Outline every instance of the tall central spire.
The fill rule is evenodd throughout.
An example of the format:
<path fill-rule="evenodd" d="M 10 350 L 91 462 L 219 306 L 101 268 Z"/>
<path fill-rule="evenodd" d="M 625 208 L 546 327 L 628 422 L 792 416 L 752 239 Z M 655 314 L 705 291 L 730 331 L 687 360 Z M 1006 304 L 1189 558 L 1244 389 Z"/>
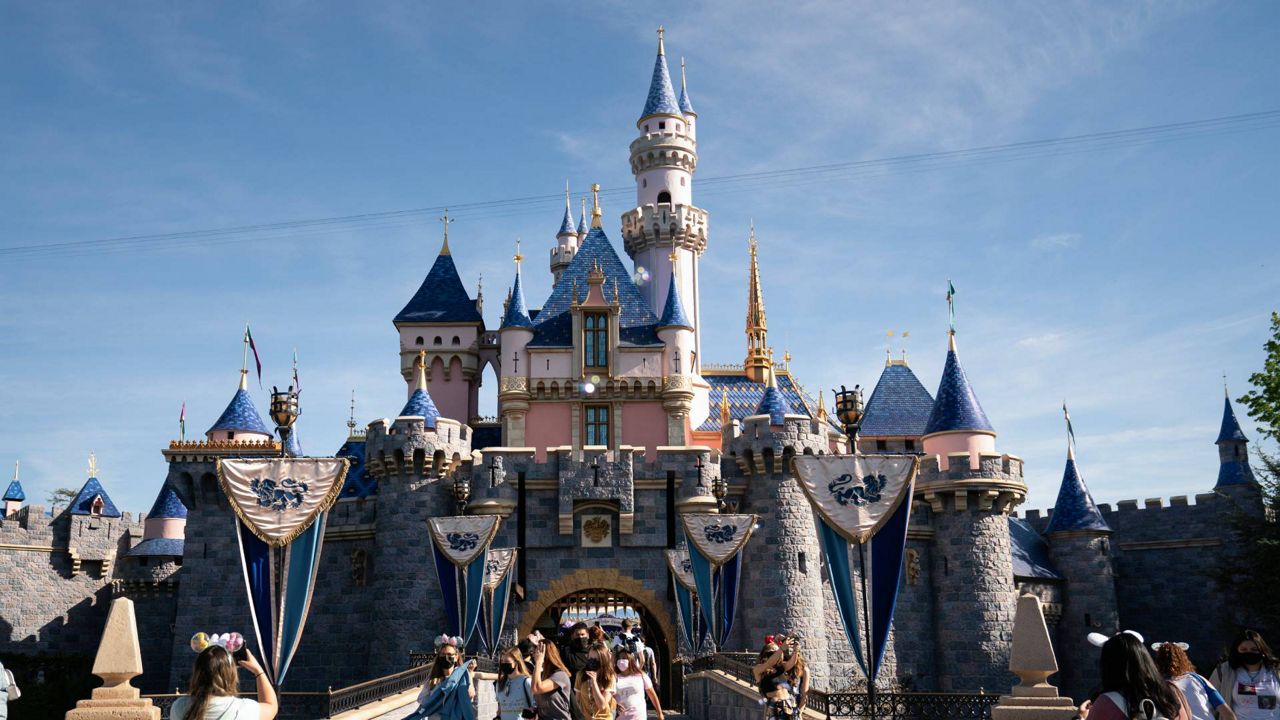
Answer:
<path fill-rule="evenodd" d="M 767 324 L 758 263 L 757 242 L 754 232 L 754 222 L 749 230 L 749 245 L 750 261 L 746 319 L 747 353 L 744 362 L 744 372 L 751 381 L 764 383 L 767 378 L 772 365 L 767 340 Z"/>

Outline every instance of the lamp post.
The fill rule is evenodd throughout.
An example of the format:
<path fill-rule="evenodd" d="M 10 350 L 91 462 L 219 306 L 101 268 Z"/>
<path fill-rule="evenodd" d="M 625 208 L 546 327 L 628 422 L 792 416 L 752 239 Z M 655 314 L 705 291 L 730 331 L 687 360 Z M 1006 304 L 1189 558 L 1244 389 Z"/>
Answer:
<path fill-rule="evenodd" d="M 293 431 L 293 427 L 300 413 L 298 395 L 293 386 L 289 385 L 285 391 L 280 391 L 275 385 L 272 390 L 270 405 L 270 414 L 277 427 L 282 442 L 281 451 L 281 457 L 288 457 L 289 438 Z"/>
<path fill-rule="evenodd" d="M 458 515 L 464 514 L 471 495 L 471 491 L 469 479 L 464 472 L 459 471 L 455 471 L 452 484 L 452 488 L 453 494 L 458 506 Z M 444 474 L 442 471 L 440 479 L 444 480 Z"/>
<path fill-rule="evenodd" d="M 864 414 L 863 394 L 859 384 L 851 391 L 842 385 L 840 391 L 833 391 L 836 401 L 836 414 L 841 423 L 842 427 L 850 442 L 850 454 L 856 454 L 858 435 Z"/>

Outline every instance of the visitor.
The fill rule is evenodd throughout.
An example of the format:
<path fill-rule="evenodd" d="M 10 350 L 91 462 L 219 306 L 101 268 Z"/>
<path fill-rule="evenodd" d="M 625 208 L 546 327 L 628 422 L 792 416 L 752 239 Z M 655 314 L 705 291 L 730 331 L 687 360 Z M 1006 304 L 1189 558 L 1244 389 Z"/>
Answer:
<path fill-rule="evenodd" d="M 532 652 L 533 662 L 533 677 L 532 686 L 539 720 L 571 720 L 571 676 L 565 665 L 555 644 L 544 639 L 539 642 Z"/>
<path fill-rule="evenodd" d="M 525 663 L 519 647 L 510 647 L 499 656 L 498 673 L 474 672 L 475 680 L 493 681 L 495 685 L 495 695 L 498 706 L 499 713 L 495 720 L 516 720 L 537 717 L 528 667 Z"/>
<path fill-rule="evenodd" d="M 414 720 L 425 718 L 432 720 L 462 720 L 475 714 L 469 710 L 475 698 L 475 691 L 469 674 L 477 668 L 474 660 L 464 666 L 461 662 L 461 638 L 442 635 L 435 639 L 436 655 L 426 680 L 418 696 L 418 708 L 406 718 Z"/>
<path fill-rule="evenodd" d="M 278 712 L 278 700 L 272 684 L 256 659 L 246 648 L 242 648 L 244 660 L 233 661 L 232 653 L 219 645 L 210 645 L 196 656 L 189 682 L 189 692 L 175 701 L 170 712 L 170 720 L 272 720 Z M 237 697 L 239 686 L 236 665 L 255 675 L 257 701 Z"/>
<path fill-rule="evenodd" d="M 604 643 L 607 641 L 607 635 L 598 621 L 590 627 L 588 635 L 591 644 Z"/>
<path fill-rule="evenodd" d="M 1280 679 L 1277 675 L 1278 662 L 1265 641 L 1257 631 L 1245 630 L 1237 636 L 1229 649 L 1227 660 L 1218 666 L 1211 676 L 1211 681 L 1239 720 L 1280 720 L 1280 711 L 1277 707 L 1277 698 L 1280 694 Z"/>
<path fill-rule="evenodd" d="M 787 674 L 787 679 L 796 697 L 796 716 L 802 716 L 807 705 L 810 680 L 810 676 L 805 659 L 800 651 L 798 638 L 789 635 L 782 647 L 784 662 L 794 662 L 794 666 Z"/>
<path fill-rule="evenodd" d="M 789 658 L 785 657 L 784 649 L 787 639 L 783 634 L 777 636 L 767 636 L 752 671 L 758 690 L 764 702 L 764 717 L 768 720 L 793 720 L 798 717 L 796 710 L 796 703 L 788 676 L 795 668 L 800 657 L 794 654 Z"/>
<path fill-rule="evenodd" d="M 0 720 L 7 720 L 8 714 L 8 698 L 11 691 L 16 692 L 16 683 L 11 678 L 12 673 L 4 667 L 3 663 L 0 661 Z"/>
<path fill-rule="evenodd" d="M 1186 652 L 1189 646 L 1185 643 L 1175 642 L 1158 642 L 1151 645 L 1155 653 L 1154 658 L 1158 669 L 1164 677 L 1181 691 L 1187 703 L 1194 720 L 1216 720 L 1231 720 L 1235 720 L 1235 715 L 1220 693 L 1203 677 L 1197 673 Z"/>
<path fill-rule="evenodd" d="M 658 720 L 663 720 L 664 714 L 652 683 L 640 666 L 639 658 L 628 649 L 622 646 L 615 654 L 614 664 L 617 673 L 616 682 L 617 720 L 646 720 L 646 697 L 653 706 L 657 714 Z"/>
<path fill-rule="evenodd" d="M 574 678 L 574 699 L 581 718 L 585 720 L 614 720 L 616 705 L 616 685 L 611 654 L 604 643 L 597 643 L 591 646 L 583 668 Z"/>
<path fill-rule="evenodd" d="M 571 675 L 576 676 L 585 666 L 591 644 L 588 626 L 583 622 L 578 622 L 571 627 L 568 632 L 568 638 L 563 656 L 567 668 Z"/>
<path fill-rule="evenodd" d="M 1087 720 L 1124 720 L 1147 717 L 1143 709 L 1149 702 L 1157 715 L 1172 720 L 1191 720 L 1191 713 L 1180 691 L 1160 675 L 1153 660 L 1137 635 L 1130 632 L 1121 632 L 1106 640 L 1102 647 L 1100 662 L 1101 668 L 1101 688 L 1094 695 L 1087 707 Z"/>

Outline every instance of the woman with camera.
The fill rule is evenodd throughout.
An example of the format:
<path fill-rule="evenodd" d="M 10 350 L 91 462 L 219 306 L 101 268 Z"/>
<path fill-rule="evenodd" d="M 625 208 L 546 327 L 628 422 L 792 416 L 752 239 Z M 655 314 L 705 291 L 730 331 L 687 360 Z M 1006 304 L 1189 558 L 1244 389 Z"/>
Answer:
<path fill-rule="evenodd" d="M 170 713 L 171 720 L 272 720 L 278 712 L 278 700 L 268 677 L 252 654 L 245 647 L 236 651 L 239 661 L 234 661 L 231 653 L 224 646 L 213 644 L 200 651 L 195 661 L 189 683 L 189 693 L 175 701 Z M 237 697 L 238 685 L 237 665 L 254 674 L 257 688 L 257 701 Z"/>
<path fill-rule="evenodd" d="M 616 687 L 611 653 L 603 642 L 592 645 L 583 669 L 578 674 L 574 681 L 574 698 L 582 717 L 588 720 L 614 720 L 617 704 L 615 699 Z"/>
<path fill-rule="evenodd" d="M 534 668 L 532 686 L 539 720 L 572 720 L 570 707 L 571 701 L 571 677 L 555 644 L 545 639 L 538 638 L 532 654 Z"/>
<path fill-rule="evenodd" d="M 760 693 L 765 703 L 765 720 L 794 720 L 798 715 L 797 704 L 790 675 L 795 672 L 801 658 L 796 651 L 796 641 L 783 635 L 768 636 L 758 656 L 758 662 L 753 668 L 753 675 Z"/>

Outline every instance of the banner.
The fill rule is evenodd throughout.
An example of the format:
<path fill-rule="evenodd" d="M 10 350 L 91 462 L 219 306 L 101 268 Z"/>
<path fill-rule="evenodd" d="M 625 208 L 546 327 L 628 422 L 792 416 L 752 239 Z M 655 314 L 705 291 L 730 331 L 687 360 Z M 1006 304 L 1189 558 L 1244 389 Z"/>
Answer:
<path fill-rule="evenodd" d="M 480 616 L 481 640 L 487 652 L 492 655 L 496 654 L 505 623 L 515 579 L 514 569 L 517 552 L 516 548 L 491 549 L 487 553 L 482 603 L 482 611 Z"/>
<path fill-rule="evenodd" d="M 716 514 L 682 514 L 681 519 L 690 548 L 689 552 L 690 568 L 705 628 L 715 645 L 722 646 L 727 642 L 736 613 L 741 572 L 740 552 L 750 538 L 757 521 L 757 516 L 753 514 L 726 515 Z"/>
<path fill-rule="evenodd" d="M 919 461 L 915 456 L 887 455 L 855 455 L 851 456 L 802 456 L 794 458 L 798 481 L 817 516 L 818 536 L 830 575 L 837 610 L 855 657 L 873 683 L 878 674 L 893 618 L 901 575 L 914 483 Z M 860 620 L 850 556 L 855 552 L 861 573 L 863 612 Z"/>
<path fill-rule="evenodd" d="M 433 542 L 433 554 L 437 576 L 439 580 L 448 625 L 447 634 L 462 637 L 464 647 L 470 639 L 479 621 L 486 574 L 487 550 L 497 532 L 499 517 L 491 515 L 447 516 L 428 519 L 429 533 Z"/>
<path fill-rule="evenodd" d="M 696 587 L 692 572 L 692 568 L 687 549 L 670 549 L 666 551 L 668 567 L 672 575 L 677 608 L 677 614 L 681 635 L 690 653 L 696 655 L 700 649 L 701 641 L 705 635 L 702 624 L 697 613 L 695 596 Z"/>
<path fill-rule="evenodd" d="M 327 512 L 338 497 L 348 469 L 346 458 L 219 459 L 216 468 L 220 484 L 236 514 L 235 527 L 252 622 L 265 671 L 276 686 L 282 684 L 297 648 L 307 619 L 322 551 Z"/>

